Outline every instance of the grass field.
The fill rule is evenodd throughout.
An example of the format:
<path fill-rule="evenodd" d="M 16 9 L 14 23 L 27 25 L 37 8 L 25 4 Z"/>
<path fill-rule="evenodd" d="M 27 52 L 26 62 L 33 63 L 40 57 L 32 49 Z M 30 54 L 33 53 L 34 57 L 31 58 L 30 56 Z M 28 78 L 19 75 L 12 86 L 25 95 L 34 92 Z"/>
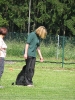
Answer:
<path fill-rule="evenodd" d="M 20 71 L 22 67 L 24 64 L 24 62 L 9 62 L 5 63 L 5 69 L 2 79 L 2 86 L 3 84 L 4 88 L 0 89 L 0 100 L 75 100 L 75 69 L 74 67 L 75 65 L 69 64 L 65 65 L 63 69 L 61 66 L 61 64 L 51 63 L 45 64 L 47 63 L 41 63 L 37 62 L 36 65 L 35 70 L 35 74 L 33 79 L 34 85 L 34 87 L 18 86 L 12 86 L 11 83 L 15 81 L 17 75 Z"/>

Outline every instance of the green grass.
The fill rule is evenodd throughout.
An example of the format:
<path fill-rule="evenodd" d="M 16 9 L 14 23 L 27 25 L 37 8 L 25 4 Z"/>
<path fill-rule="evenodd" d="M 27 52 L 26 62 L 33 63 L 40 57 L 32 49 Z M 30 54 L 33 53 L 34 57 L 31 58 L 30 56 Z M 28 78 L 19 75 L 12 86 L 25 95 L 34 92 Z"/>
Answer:
<path fill-rule="evenodd" d="M 6 62 L 5 65 L 5 70 L 2 79 L 2 85 L 5 87 L 2 89 L 0 89 L 0 100 L 75 100 L 75 64 L 68 64 L 74 62 L 75 62 L 74 58 L 75 58 L 74 54 L 73 52 L 75 51 L 74 46 L 72 48 L 68 43 L 65 47 L 64 60 L 67 64 L 64 64 L 63 69 L 62 67 L 62 63 L 53 63 L 56 62 L 61 62 L 62 60 L 62 48 L 59 48 L 59 55 L 57 60 L 56 56 L 57 48 L 55 45 L 51 44 L 49 46 L 45 46 L 44 43 L 41 47 L 42 52 L 45 62 L 42 63 L 36 62 L 35 73 L 34 78 L 33 76 L 34 87 L 30 87 L 20 86 L 12 86 L 11 83 L 15 81 L 18 74 L 22 68 L 22 67 L 25 63 L 24 61 L 20 62 L 22 61 L 20 60 L 24 60 L 23 55 L 23 51 L 25 44 L 26 43 L 11 41 L 10 43 L 8 40 L 7 45 L 8 45 L 7 54 L 6 60 L 18 60 L 18 62 Z M 37 55 L 37 57 L 37 62 L 39 59 Z"/>
<path fill-rule="evenodd" d="M 63 52 L 62 54 L 63 49 L 61 44 L 61 47 L 60 45 L 58 49 L 57 45 L 57 41 L 54 45 L 54 43 L 49 44 L 48 42 L 48 44 L 42 43 L 41 42 L 41 46 L 40 46 L 42 54 L 46 61 L 57 62 L 62 62 L 62 58 L 63 54 L 62 56 Z M 25 42 L 22 41 L 18 42 L 15 40 L 11 40 L 13 41 L 6 41 L 7 47 L 8 45 L 7 52 L 7 58 L 5 59 L 10 60 L 15 60 L 15 59 L 17 60 L 20 59 L 18 60 L 22 59 L 23 61 L 23 57 L 25 44 L 26 40 Z M 65 47 L 64 48 L 64 62 L 67 63 L 75 63 L 75 53 L 74 55 L 75 50 L 75 46 L 74 45 L 70 43 L 66 43 Z M 37 57 L 38 59 L 38 54 Z"/>
<path fill-rule="evenodd" d="M 15 81 L 17 75 L 20 71 L 22 67 L 25 63 L 23 62 L 7 62 L 9 63 L 5 63 L 5 69 L 2 79 L 2 83 L 4 87 L 3 89 L 0 89 L 0 100 L 75 100 L 75 70 L 74 65 L 65 65 L 63 69 L 61 66 L 61 64 L 52 63 L 46 64 L 48 63 L 41 63 L 37 62 L 36 65 L 35 70 L 35 74 L 33 78 L 34 86 L 34 87 L 18 86 L 12 86 L 11 83 Z"/>

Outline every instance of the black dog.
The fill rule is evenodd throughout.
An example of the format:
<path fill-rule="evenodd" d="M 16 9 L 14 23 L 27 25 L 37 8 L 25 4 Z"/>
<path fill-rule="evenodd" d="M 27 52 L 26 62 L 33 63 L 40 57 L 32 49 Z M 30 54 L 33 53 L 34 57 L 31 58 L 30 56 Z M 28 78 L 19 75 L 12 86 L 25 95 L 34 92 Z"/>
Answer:
<path fill-rule="evenodd" d="M 18 75 L 17 76 L 15 83 L 13 81 L 12 85 L 15 85 L 13 84 L 17 85 L 21 85 L 25 86 L 26 85 L 25 82 L 25 71 L 26 65 L 24 65 L 22 69 Z"/>

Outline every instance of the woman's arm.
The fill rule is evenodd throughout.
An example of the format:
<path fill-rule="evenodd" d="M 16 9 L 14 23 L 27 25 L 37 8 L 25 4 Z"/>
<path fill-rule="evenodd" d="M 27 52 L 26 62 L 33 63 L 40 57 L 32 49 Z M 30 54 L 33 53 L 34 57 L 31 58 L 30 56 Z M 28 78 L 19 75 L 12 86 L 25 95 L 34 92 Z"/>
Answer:
<path fill-rule="evenodd" d="M 44 61 L 41 53 L 40 47 L 38 47 L 37 50 L 38 53 L 40 58 L 40 62 L 43 62 Z"/>
<path fill-rule="evenodd" d="M 29 46 L 29 44 L 26 44 L 25 49 L 24 58 L 27 59 L 27 55 Z"/>

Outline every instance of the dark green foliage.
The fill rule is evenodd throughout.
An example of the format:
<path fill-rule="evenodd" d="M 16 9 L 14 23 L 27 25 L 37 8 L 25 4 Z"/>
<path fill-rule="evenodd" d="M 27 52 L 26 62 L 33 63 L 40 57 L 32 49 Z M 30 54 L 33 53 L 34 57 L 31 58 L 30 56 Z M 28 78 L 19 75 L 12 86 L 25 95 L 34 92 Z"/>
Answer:
<path fill-rule="evenodd" d="M 71 35 L 75 35 L 75 6 L 74 0 L 31 0 L 30 19 L 30 31 L 32 31 L 37 27 L 41 25 L 43 25 L 47 28 L 48 34 L 52 34 L 56 35 L 57 34 L 62 35 L 64 34 L 69 36 Z M 12 0 L 0 0 L 0 26 L 8 26 L 9 31 L 12 32 L 16 32 L 14 31 L 22 33 L 25 32 L 27 33 L 28 31 L 28 25 L 29 9 L 29 4 L 30 0 L 14 0 L 16 1 Z"/>

